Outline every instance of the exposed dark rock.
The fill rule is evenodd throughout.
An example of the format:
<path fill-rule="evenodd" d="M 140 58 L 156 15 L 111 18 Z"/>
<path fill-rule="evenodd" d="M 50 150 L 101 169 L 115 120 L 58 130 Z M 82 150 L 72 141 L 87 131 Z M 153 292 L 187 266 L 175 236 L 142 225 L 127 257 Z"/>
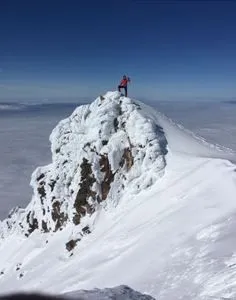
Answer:
<path fill-rule="evenodd" d="M 27 214 L 26 219 L 27 223 L 30 223 L 30 215 L 31 211 Z"/>
<path fill-rule="evenodd" d="M 94 210 L 88 202 L 89 197 L 95 198 L 96 194 L 95 192 L 91 190 L 92 186 L 95 181 L 94 174 L 93 176 L 91 165 L 88 161 L 87 159 L 83 158 L 83 161 L 80 167 L 81 167 L 81 179 L 80 188 L 77 194 L 75 201 L 74 206 L 78 215 L 83 217 L 86 213 L 86 212 L 90 213 Z M 79 224 L 80 218 L 74 216 L 73 220 L 75 224 Z"/>
<path fill-rule="evenodd" d="M 106 140 L 102 140 L 102 145 L 104 146 L 108 144 L 108 141 Z"/>
<path fill-rule="evenodd" d="M 102 201 L 101 197 L 99 196 L 101 195 L 96 195 L 96 201 L 97 203 L 101 203 Z"/>
<path fill-rule="evenodd" d="M 105 173 L 104 176 L 104 178 L 101 184 L 102 201 L 106 199 L 108 194 L 110 190 L 110 186 L 114 179 L 114 175 L 111 170 L 109 162 L 107 155 L 101 155 L 101 157 L 99 161 L 100 167 L 101 172 Z"/>
<path fill-rule="evenodd" d="M 69 250 L 69 252 L 73 250 L 77 244 L 78 241 L 80 241 L 80 239 L 75 239 L 77 240 L 71 239 L 70 241 L 66 243 L 66 248 L 68 252 Z"/>
<path fill-rule="evenodd" d="M 32 223 L 31 220 L 31 216 L 32 212 L 30 210 L 26 217 L 26 220 L 29 226 L 28 230 L 29 236 L 34 230 L 38 229 L 38 220 L 36 218 L 32 218 Z"/>
<path fill-rule="evenodd" d="M 76 244 L 75 240 L 70 240 L 70 241 L 66 243 L 66 248 L 68 252 L 69 250 L 69 252 L 74 249 L 74 248 L 76 245 Z"/>
<path fill-rule="evenodd" d="M 52 205 L 52 213 L 51 211 L 53 221 L 55 222 L 55 227 L 54 231 L 56 231 L 63 226 L 66 221 L 67 221 L 68 217 L 63 211 L 62 213 L 60 209 L 61 207 L 61 203 L 59 201 L 55 201 Z"/>
<path fill-rule="evenodd" d="M 34 230 L 38 229 L 38 220 L 35 218 L 33 218 L 33 220 L 32 224 L 29 224 L 29 228 L 30 227 L 28 231 L 30 235 Z"/>
<path fill-rule="evenodd" d="M 60 152 L 60 148 L 58 148 L 55 150 L 56 154 Z"/>
<path fill-rule="evenodd" d="M 73 217 L 73 223 L 76 225 L 80 224 L 80 222 L 81 216 L 79 214 L 75 214 Z"/>
<path fill-rule="evenodd" d="M 90 234 L 91 232 L 89 226 L 84 226 L 86 227 L 82 228 L 82 232 L 85 234 Z"/>
<path fill-rule="evenodd" d="M 37 181 L 39 181 L 45 177 L 45 174 L 42 173 L 37 179 Z"/>
<path fill-rule="evenodd" d="M 61 202 L 57 201 L 53 203 L 52 206 L 53 210 L 52 211 L 52 217 L 53 221 L 54 221 L 56 222 L 60 215 L 60 203 Z"/>
<path fill-rule="evenodd" d="M 90 147 L 91 143 L 89 142 L 88 142 L 84 145 L 83 149 L 87 148 L 85 147 Z"/>
<path fill-rule="evenodd" d="M 121 127 L 124 128 L 125 128 L 126 122 L 124 120 L 121 124 Z"/>
<path fill-rule="evenodd" d="M 119 105 L 118 108 L 118 115 L 122 115 L 122 110 L 121 105 Z M 123 102 L 121 100 L 121 103 L 120 104 Z"/>
<path fill-rule="evenodd" d="M 20 268 L 22 264 L 20 263 L 19 262 L 16 266 L 16 271 L 20 270 Z"/>
<path fill-rule="evenodd" d="M 133 165 L 134 160 L 133 159 L 132 153 L 130 148 L 125 148 L 122 157 L 120 164 L 121 167 L 125 166 L 123 165 L 126 164 L 127 169 L 130 170 L 130 169 Z"/>
<path fill-rule="evenodd" d="M 49 232 L 48 227 L 47 229 L 47 224 L 43 219 L 42 221 L 42 228 L 43 232 Z"/>
<path fill-rule="evenodd" d="M 8 229 L 11 229 L 10 223 L 8 221 L 6 222 L 7 224 Z"/>
<path fill-rule="evenodd" d="M 119 123 L 117 118 L 115 118 L 113 122 L 114 127 L 116 132 L 117 132 Z"/>
<path fill-rule="evenodd" d="M 51 189 L 52 192 L 54 188 L 56 183 L 56 180 L 51 180 L 51 183 L 50 181 L 49 185 Z"/>
<path fill-rule="evenodd" d="M 86 158 L 83 158 L 83 161 L 80 167 L 81 167 L 81 179 L 82 181 L 86 179 L 87 179 L 88 176 L 92 175 L 92 170 L 91 165 Z"/>
<path fill-rule="evenodd" d="M 41 202 L 42 205 L 43 203 L 43 197 L 44 199 L 46 195 L 45 186 L 44 188 L 45 182 L 43 181 L 40 186 L 39 186 L 37 190 L 40 196 Z"/>

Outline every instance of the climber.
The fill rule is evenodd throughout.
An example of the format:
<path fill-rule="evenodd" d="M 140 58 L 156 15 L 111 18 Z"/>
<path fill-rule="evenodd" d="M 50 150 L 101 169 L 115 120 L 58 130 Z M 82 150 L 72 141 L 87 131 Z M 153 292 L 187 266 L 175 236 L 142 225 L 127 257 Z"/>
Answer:
<path fill-rule="evenodd" d="M 125 97 L 127 97 L 127 86 L 130 81 L 130 78 L 128 77 L 125 76 L 127 75 L 124 75 L 122 80 L 121 81 L 119 86 L 118 87 L 119 93 L 120 91 L 120 90 L 122 87 L 125 91 Z"/>

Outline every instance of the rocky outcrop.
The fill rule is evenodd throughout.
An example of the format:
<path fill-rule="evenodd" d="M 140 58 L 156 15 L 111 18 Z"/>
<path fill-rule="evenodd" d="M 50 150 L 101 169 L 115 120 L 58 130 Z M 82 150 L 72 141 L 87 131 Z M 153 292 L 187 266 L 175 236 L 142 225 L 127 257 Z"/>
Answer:
<path fill-rule="evenodd" d="M 126 164 L 127 170 L 129 170 L 133 165 L 134 159 L 132 155 L 132 150 L 129 148 L 125 148 L 122 157 L 120 164 L 121 168 L 122 167 Z"/>
<path fill-rule="evenodd" d="M 107 154 L 103 155 L 102 154 L 99 161 L 100 169 L 100 170 L 103 174 L 103 178 L 101 184 L 101 198 L 102 200 L 106 200 L 110 190 L 111 184 L 113 182 L 115 173 L 112 172 L 111 168 Z"/>
<path fill-rule="evenodd" d="M 92 191 L 92 187 L 96 180 L 92 171 L 91 165 L 86 158 L 83 158 L 83 160 L 81 166 L 80 165 L 81 171 L 81 181 L 79 185 L 80 187 L 75 199 L 74 206 L 76 212 L 73 218 L 74 225 L 78 225 L 80 222 L 80 218 L 84 216 L 87 212 L 91 214 L 94 210 L 93 206 L 88 202 L 89 198 L 91 198 L 94 202 L 96 198 L 96 192 Z"/>
<path fill-rule="evenodd" d="M 72 239 L 66 243 L 66 248 L 68 252 L 69 250 L 69 252 L 73 250 L 77 244 L 77 242 L 81 239 L 75 239 L 77 240 Z"/>
<path fill-rule="evenodd" d="M 58 124 L 50 136 L 52 155 L 52 163 L 47 166 L 37 168 L 32 176 L 31 183 L 33 190 L 32 200 L 24 210 L 17 210 L 5 221 L 2 236 L 7 232 L 16 229 L 28 236 L 37 230 L 44 233 L 61 231 L 68 223 L 78 227 L 78 232 L 84 235 L 83 228 L 89 227 L 89 232 L 93 230 L 93 226 L 89 224 L 99 207 L 115 206 L 119 203 L 119 199 L 130 189 L 137 193 L 141 190 L 151 186 L 155 181 L 163 175 L 165 164 L 165 155 L 167 151 L 167 142 L 162 128 L 142 112 L 142 105 L 130 99 L 123 97 L 117 92 L 111 92 L 95 100 L 92 104 L 78 107 L 69 117 Z M 69 248 L 76 245 L 77 239 L 71 239 L 76 240 L 75 244 L 68 243 Z"/>

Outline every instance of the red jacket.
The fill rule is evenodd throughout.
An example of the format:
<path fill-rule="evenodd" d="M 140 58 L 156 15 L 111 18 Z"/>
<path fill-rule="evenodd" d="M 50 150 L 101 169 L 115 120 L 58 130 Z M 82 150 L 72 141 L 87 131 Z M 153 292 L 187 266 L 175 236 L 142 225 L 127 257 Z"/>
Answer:
<path fill-rule="evenodd" d="M 120 83 L 120 86 L 126 87 L 128 84 L 129 81 L 130 83 L 130 79 L 128 76 L 126 79 L 122 79 Z"/>

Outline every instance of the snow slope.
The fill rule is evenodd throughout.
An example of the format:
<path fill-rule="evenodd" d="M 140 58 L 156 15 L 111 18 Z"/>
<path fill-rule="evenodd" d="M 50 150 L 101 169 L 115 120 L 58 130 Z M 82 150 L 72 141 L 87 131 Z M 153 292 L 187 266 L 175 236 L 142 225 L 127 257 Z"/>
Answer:
<path fill-rule="evenodd" d="M 236 183 L 235 152 L 210 144 L 183 128 L 175 124 L 165 116 L 140 102 L 123 97 L 117 92 L 109 92 L 88 106 L 80 106 L 68 119 L 61 121 L 52 133 L 50 139 L 52 143 L 52 165 L 38 168 L 32 176 L 33 198 L 27 208 L 13 211 L 11 217 L 1 223 L 0 266 L 0 287 L 1 293 L 19 290 L 37 290 L 53 293 L 66 294 L 77 290 L 110 287 L 124 284 L 159 299 L 217 299 L 236 296 L 236 252 L 235 241 Z M 86 184 L 86 201 L 77 209 L 75 203 L 84 181 Z M 64 244 L 69 241 L 75 241 L 76 246 L 68 252 Z M 87 175 L 83 176 L 84 159 L 87 160 L 86 169 Z M 108 188 L 104 193 L 104 183 L 108 181 Z M 103 164 L 99 163 L 102 156 Z M 55 207 L 55 201 L 60 202 Z"/>

